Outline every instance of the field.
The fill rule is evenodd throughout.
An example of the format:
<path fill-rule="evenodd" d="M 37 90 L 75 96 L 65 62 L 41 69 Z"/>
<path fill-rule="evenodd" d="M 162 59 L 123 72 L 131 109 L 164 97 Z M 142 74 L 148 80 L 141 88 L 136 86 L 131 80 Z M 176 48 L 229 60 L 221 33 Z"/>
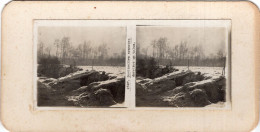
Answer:
<path fill-rule="evenodd" d="M 124 77 L 125 75 L 125 67 L 115 66 L 95 66 L 94 65 L 93 70 L 100 71 L 106 71 L 104 72 L 111 74 L 109 75 L 120 77 Z M 83 69 L 83 71 L 86 70 L 92 70 L 92 66 L 78 66 L 78 67 Z"/>
<path fill-rule="evenodd" d="M 194 72 L 200 72 L 205 74 L 214 75 L 221 75 L 222 73 L 223 67 L 189 67 L 189 71 L 190 70 Z M 187 66 L 176 66 L 174 67 L 180 70 L 188 70 Z M 228 70 L 226 69 L 225 68 L 225 73 L 227 73 L 226 71 Z"/>

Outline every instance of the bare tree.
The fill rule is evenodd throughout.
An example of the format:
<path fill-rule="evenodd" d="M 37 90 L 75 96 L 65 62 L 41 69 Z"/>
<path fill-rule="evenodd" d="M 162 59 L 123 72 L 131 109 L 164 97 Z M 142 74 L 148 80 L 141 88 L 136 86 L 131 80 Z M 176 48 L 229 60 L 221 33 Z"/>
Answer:
<path fill-rule="evenodd" d="M 104 58 L 105 57 L 106 57 L 108 52 L 107 45 L 108 44 L 104 43 L 98 47 L 97 51 L 99 55 L 99 57 L 102 61 Z"/>
<path fill-rule="evenodd" d="M 165 57 L 165 53 L 167 45 L 167 38 L 163 37 L 164 38 L 159 38 L 159 40 L 157 42 L 157 46 L 159 57 L 158 59 L 160 60 L 158 61 L 160 65 L 160 61 Z"/>
<path fill-rule="evenodd" d="M 92 50 L 92 56 L 93 54 L 92 61 L 92 71 L 94 66 L 94 65 L 96 57 L 97 57 L 98 51 L 98 47 L 93 47 Z"/>
<path fill-rule="evenodd" d="M 56 45 L 56 57 L 60 58 L 59 57 L 59 52 L 60 44 L 60 40 L 59 39 L 55 39 L 54 44 L 55 47 Z"/>
<path fill-rule="evenodd" d="M 141 55 L 140 50 L 140 46 L 137 42 L 136 47 L 136 55 L 139 56 Z"/>
<path fill-rule="evenodd" d="M 44 43 L 43 42 L 39 42 L 39 46 L 38 51 L 39 57 L 43 57 L 44 55 Z"/>
<path fill-rule="evenodd" d="M 45 50 L 47 55 L 50 56 L 51 48 L 50 46 L 46 47 Z"/>
<path fill-rule="evenodd" d="M 175 58 L 178 59 L 179 59 L 179 45 L 175 45 L 174 48 Z"/>
<path fill-rule="evenodd" d="M 78 58 L 82 59 L 83 57 L 83 45 L 81 44 L 79 44 L 77 48 L 78 53 L 79 57 Z"/>
<path fill-rule="evenodd" d="M 226 59 L 223 49 L 220 49 L 217 54 L 218 58 L 219 58 L 220 64 L 221 65 L 223 66 L 222 75 L 226 74 L 225 73 L 225 64 L 226 66 L 225 62 L 226 64 Z"/>
<path fill-rule="evenodd" d="M 182 41 L 179 48 L 180 52 L 180 59 L 183 60 L 184 60 L 188 52 L 187 42 L 186 41 Z"/>
<path fill-rule="evenodd" d="M 149 47 L 145 48 L 142 48 L 142 52 L 144 53 L 145 57 L 146 58 L 147 58 L 148 50 Z"/>
<path fill-rule="evenodd" d="M 125 58 L 124 57 L 126 53 L 124 48 L 121 52 L 121 58 Z"/>
<path fill-rule="evenodd" d="M 151 43 L 152 48 L 153 46 L 153 51 L 152 55 L 155 59 L 155 51 L 157 43 L 157 40 L 153 40 Z"/>
<path fill-rule="evenodd" d="M 204 54 L 203 49 L 201 45 L 196 45 L 198 46 L 195 46 L 193 50 L 194 50 L 194 54 L 195 58 L 194 58 L 196 62 L 196 65 L 199 66 L 200 60 L 203 58 Z"/>
<path fill-rule="evenodd" d="M 68 52 L 70 45 L 70 38 L 68 37 L 63 37 L 60 44 L 61 44 L 61 54 L 62 62 L 64 63 L 67 56 L 68 56 Z"/>

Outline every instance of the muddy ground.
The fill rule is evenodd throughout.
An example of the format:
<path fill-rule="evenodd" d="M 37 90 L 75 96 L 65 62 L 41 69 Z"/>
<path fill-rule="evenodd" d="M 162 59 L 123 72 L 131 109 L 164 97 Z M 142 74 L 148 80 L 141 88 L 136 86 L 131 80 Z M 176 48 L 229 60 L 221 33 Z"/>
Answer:
<path fill-rule="evenodd" d="M 52 78 L 48 78 L 43 76 L 39 77 L 37 84 L 38 88 L 37 105 L 40 106 L 73 106 L 86 107 L 84 106 L 91 107 L 107 107 L 115 105 L 124 102 L 125 86 L 125 81 L 124 77 L 111 76 L 110 74 L 103 71 L 87 70 L 81 70 L 62 77 L 56 79 Z"/>
<path fill-rule="evenodd" d="M 189 71 L 191 70 L 184 70 L 180 71 L 175 71 L 159 77 L 152 79 L 140 77 L 137 77 L 136 86 L 136 106 L 141 107 L 202 107 L 220 102 L 225 102 L 226 80 L 225 76 L 219 75 L 221 74 L 213 75 L 204 73 Z"/>
<path fill-rule="evenodd" d="M 139 107 L 202 107 L 214 104 L 226 102 L 226 78 L 220 74 L 215 74 L 215 70 L 211 73 L 207 72 L 202 73 L 198 71 L 178 69 L 166 74 L 154 78 L 150 78 L 137 76 L 136 81 L 136 106 Z M 82 69 L 59 78 L 51 78 L 42 76 L 38 77 L 37 83 L 38 87 L 37 106 L 66 106 L 89 107 L 111 107 L 115 106 L 123 107 L 117 104 L 124 104 L 125 92 L 125 81 L 124 74 L 113 74 L 99 70 L 100 71 L 92 70 Z"/>

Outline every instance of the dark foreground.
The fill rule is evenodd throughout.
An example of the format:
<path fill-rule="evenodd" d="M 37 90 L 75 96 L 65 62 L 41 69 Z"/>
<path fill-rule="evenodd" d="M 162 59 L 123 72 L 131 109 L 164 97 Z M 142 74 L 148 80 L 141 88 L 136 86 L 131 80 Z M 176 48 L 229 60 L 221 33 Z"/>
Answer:
<path fill-rule="evenodd" d="M 108 73 L 95 71 L 79 71 L 57 79 L 52 78 L 40 77 L 39 78 L 37 83 L 38 87 L 37 106 L 67 106 L 90 107 L 108 107 L 112 106 L 116 104 L 120 104 L 124 102 L 125 86 L 125 78 L 118 78 L 115 76 L 110 76 Z"/>
<path fill-rule="evenodd" d="M 224 76 L 218 75 L 203 74 L 199 72 L 193 72 L 189 70 L 184 71 L 175 71 L 171 73 L 152 79 L 140 77 L 137 78 L 136 87 L 136 105 L 139 107 L 203 107 L 208 105 L 226 101 L 225 97 L 226 93 L 226 79 Z"/>

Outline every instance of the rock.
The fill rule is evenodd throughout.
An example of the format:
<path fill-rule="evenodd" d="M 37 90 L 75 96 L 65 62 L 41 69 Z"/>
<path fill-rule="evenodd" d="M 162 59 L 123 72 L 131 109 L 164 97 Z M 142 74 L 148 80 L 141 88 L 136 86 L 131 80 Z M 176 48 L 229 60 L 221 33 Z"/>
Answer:
<path fill-rule="evenodd" d="M 208 99 L 208 97 L 205 91 L 206 90 L 200 89 L 194 89 L 194 90 L 190 92 L 190 97 L 191 95 L 192 100 L 194 103 L 196 107 L 201 107 L 211 104 L 211 103 Z"/>
<path fill-rule="evenodd" d="M 197 82 L 192 83 L 188 83 L 183 86 L 187 89 L 187 90 L 192 91 L 195 89 L 201 89 L 205 91 L 208 97 L 208 99 L 211 103 L 215 103 L 219 101 L 224 101 L 225 99 L 225 92 L 226 86 L 225 82 L 226 82 L 224 77 L 223 76 L 219 76 L 219 77 L 212 78 L 210 79 Z"/>
<path fill-rule="evenodd" d="M 102 89 L 97 90 L 95 93 L 96 98 L 99 100 L 100 106 L 108 106 L 116 104 L 116 103 L 113 99 L 113 95 L 111 93 L 108 89 L 104 89 L 100 88 Z"/>
<path fill-rule="evenodd" d="M 50 92 L 47 94 L 41 95 L 41 105 L 47 104 L 43 100 L 48 100 L 48 103 L 54 106 L 70 105 L 71 106 L 83 106 L 81 107 L 88 106 L 94 107 L 105 106 L 110 106 L 115 104 L 124 102 L 125 96 L 125 78 L 119 78 L 112 76 L 110 76 L 104 72 L 100 72 L 92 70 L 93 71 L 78 71 L 57 79 L 40 78 L 39 80 L 45 83 L 50 89 L 41 88 L 46 85 L 41 85 L 42 83 L 38 84 L 41 90 L 48 91 L 43 93 Z M 52 94 L 50 100 L 48 94 Z"/>
<path fill-rule="evenodd" d="M 189 71 L 181 72 L 180 70 L 179 72 L 171 73 L 155 79 L 147 81 L 138 80 L 136 84 L 136 102 L 137 106 L 143 106 L 178 107 L 203 107 L 213 103 L 221 102 L 225 101 L 226 80 L 224 76 L 213 76 L 209 78 L 203 74 Z"/>
<path fill-rule="evenodd" d="M 94 85 L 90 84 L 88 88 L 88 90 L 93 92 L 99 90 L 100 88 L 105 89 L 106 89 L 110 90 L 112 95 L 113 95 L 114 100 L 119 103 L 120 103 L 124 102 L 125 92 L 125 78 L 117 78 L 115 79 L 103 81 L 100 83 L 96 85 Z"/>

